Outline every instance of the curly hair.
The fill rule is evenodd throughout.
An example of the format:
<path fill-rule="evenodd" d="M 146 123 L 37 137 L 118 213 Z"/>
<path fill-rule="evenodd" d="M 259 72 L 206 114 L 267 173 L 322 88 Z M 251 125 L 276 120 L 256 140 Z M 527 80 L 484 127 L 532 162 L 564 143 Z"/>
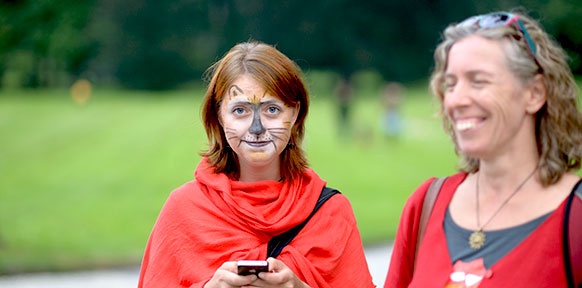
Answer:
<path fill-rule="evenodd" d="M 506 53 L 506 61 L 510 70 L 524 83 L 541 74 L 546 91 L 546 103 L 536 114 L 536 140 L 539 157 L 539 173 L 541 181 L 544 185 L 549 185 L 557 182 L 565 172 L 579 170 L 582 156 L 582 115 L 578 107 L 579 90 L 567 62 L 567 56 L 559 44 L 548 35 L 537 22 L 522 13 L 511 13 L 517 16 L 529 33 L 537 51 L 534 58 L 521 31 L 512 26 L 504 26 L 485 29 L 473 26 L 451 24 L 444 30 L 441 43 L 437 45 L 434 54 L 435 65 L 430 80 L 430 89 L 441 104 L 440 115 L 442 119 L 444 128 L 451 138 L 455 146 L 455 152 L 460 156 L 459 167 L 460 171 L 472 173 L 479 170 L 479 160 L 463 154 L 460 150 L 450 121 L 444 114 L 443 108 L 444 90 L 444 78 L 447 67 L 449 52 L 452 46 L 460 40 L 472 35 L 477 35 L 502 42 Z"/>
<path fill-rule="evenodd" d="M 236 178 L 240 176 L 239 165 L 237 156 L 232 149 L 229 149 L 225 134 L 219 120 L 219 112 L 221 103 L 226 93 L 226 89 L 239 77 L 243 75 L 249 75 L 263 87 L 267 92 L 280 98 L 289 107 L 299 107 L 297 119 L 291 130 L 291 135 L 288 143 L 281 155 L 280 168 L 282 179 L 291 179 L 303 172 L 308 165 L 305 153 L 301 147 L 305 131 L 305 120 L 308 112 L 309 102 L 309 94 L 302 78 L 302 72 L 298 65 L 274 47 L 265 43 L 255 42 L 244 42 L 236 45 L 206 71 L 205 77 L 210 80 L 201 108 L 201 113 L 208 140 L 208 149 L 200 153 L 201 156 L 208 157 L 210 164 L 214 166 L 216 173 L 225 173 L 231 177 Z"/>

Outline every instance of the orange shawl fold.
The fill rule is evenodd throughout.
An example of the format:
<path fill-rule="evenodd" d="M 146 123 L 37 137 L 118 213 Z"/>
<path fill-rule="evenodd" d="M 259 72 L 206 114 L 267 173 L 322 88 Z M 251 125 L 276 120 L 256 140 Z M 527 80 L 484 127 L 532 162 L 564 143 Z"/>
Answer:
<path fill-rule="evenodd" d="M 146 246 L 142 263 L 138 287 L 202 287 L 225 261 L 266 259 L 267 244 L 271 238 L 292 228 L 306 219 L 311 212 L 325 183 L 313 170 L 308 169 L 293 182 L 264 181 L 249 183 L 230 180 L 224 173 L 216 174 L 205 157 L 196 168 L 195 181 L 189 182 L 173 191 L 162 208 Z M 278 258 L 293 270 L 300 279 L 312 287 L 374 287 L 367 265 L 359 233 L 350 203 L 341 193 L 326 202 L 291 243 L 283 249 Z"/>

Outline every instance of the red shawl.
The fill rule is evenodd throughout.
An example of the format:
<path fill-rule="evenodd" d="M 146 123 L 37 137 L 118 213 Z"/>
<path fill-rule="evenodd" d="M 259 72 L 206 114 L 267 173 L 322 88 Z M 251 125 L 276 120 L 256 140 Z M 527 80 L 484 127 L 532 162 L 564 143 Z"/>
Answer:
<path fill-rule="evenodd" d="M 225 174 L 216 174 L 206 159 L 202 159 L 195 173 L 195 181 L 188 182 L 171 193 L 156 222 L 146 247 L 142 263 L 138 287 L 202 287 L 225 261 L 265 259 L 269 240 L 302 222 L 311 212 L 325 183 L 313 170 L 308 169 L 293 182 L 264 181 L 249 183 L 230 180 Z M 297 236 L 277 257 L 293 270 L 300 279 L 312 287 L 374 287 L 367 265 L 359 233 L 350 203 L 341 193 L 326 202 Z"/>

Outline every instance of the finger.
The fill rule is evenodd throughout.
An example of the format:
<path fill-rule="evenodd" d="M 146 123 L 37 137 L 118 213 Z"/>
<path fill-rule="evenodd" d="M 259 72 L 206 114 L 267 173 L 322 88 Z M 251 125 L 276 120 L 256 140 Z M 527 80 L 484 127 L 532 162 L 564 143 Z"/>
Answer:
<path fill-rule="evenodd" d="M 231 284 L 230 282 L 231 285 L 238 286 L 247 286 L 252 287 L 252 283 L 256 281 L 257 281 L 258 278 L 257 275 L 252 274 L 250 275 L 242 276 L 238 276 L 236 280 L 235 278 Z"/>
<path fill-rule="evenodd" d="M 216 272 L 213 278 L 213 281 L 215 277 L 218 282 L 223 282 L 229 285 L 229 286 L 233 286 L 238 287 L 248 285 L 257 280 L 258 277 L 254 274 L 242 276 L 243 275 L 238 275 L 237 270 L 237 261 L 230 261 L 222 264 Z"/>
<path fill-rule="evenodd" d="M 274 284 L 277 285 L 285 283 L 295 283 L 300 282 L 299 278 L 295 274 L 284 262 L 274 258 L 268 258 L 267 261 L 269 262 L 270 272 L 263 272 L 259 273 L 259 280 L 256 281 L 264 280 L 263 281 L 272 285 Z"/>
<path fill-rule="evenodd" d="M 225 275 L 224 279 L 223 279 L 225 283 L 229 284 L 228 285 L 237 287 L 246 286 L 250 285 L 258 279 L 257 275 L 254 274 L 242 276 L 237 274 L 231 273 L 229 275 Z"/>
<path fill-rule="evenodd" d="M 228 271 L 233 273 L 237 273 L 237 262 L 235 261 L 226 261 L 228 262 L 224 262 L 219 268 L 220 269 Z"/>
<path fill-rule="evenodd" d="M 267 260 L 268 263 L 269 261 L 269 269 L 268 269 L 270 272 L 275 271 L 279 271 L 285 268 L 286 266 L 283 262 L 277 259 L 270 257 Z"/>
<path fill-rule="evenodd" d="M 262 272 L 258 274 L 259 279 L 257 282 L 262 280 L 267 283 L 272 284 L 276 284 L 284 282 L 285 275 L 281 273 L 289 268 L 281 261 L 274 258 L 268 258 L 267 260 L 269 263 L 269 272 Z"/>

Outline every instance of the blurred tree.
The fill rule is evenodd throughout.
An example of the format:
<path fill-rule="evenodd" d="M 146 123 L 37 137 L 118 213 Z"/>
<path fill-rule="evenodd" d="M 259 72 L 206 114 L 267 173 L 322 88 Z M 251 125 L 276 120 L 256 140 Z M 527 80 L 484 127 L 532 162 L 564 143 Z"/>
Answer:
<path fill-rule="evenodd" d="M 34 1 L 15 0 L 0 2 L 0 49 L 3 67 L 0 71 L 5 72 L 10 68 L 16 71 L 20 76 L 15 78 L 15 86 L 40 87 L 61 84 L 67 80 L 65 76 L 79 74 L 87 60 L 91 58 L 92 44 L 90 40 L 85 37 L 84 29 L 86 25 L 88 12 L 92 7 L 92 1 L 60 1 L 40 0 Z M 23 61 L 32 65 L 22 65 Z"/>
<path fill-rule="evenodd" d="M 157 90 L 174 88 L 183 83 L 199 77 L 204 68 L 216 55 L 216 40 L 212 33 L 211 19 L 220 13 L 220 8 L 208 1 L 191 1 L 131 0 L 121 2 L 112 0 L 100 0 L 97 8 L 93 14 L 94 23 L 91 30 L 102 45 L 98 58 L 93 62 L 97 76 L 103 78 L 113 75 L 116 82 L 125 87 L 136 89 L 150 89 Z"/>
<path fill-rule="evenodd" d="M 387 0 L 323 0 L 319 1 L 297 0 L 269 1 L 265 0 L 90 0 L 85 1 L 13 0 L 0 2 L 0 79 L 10 79 L 30 87 L 40 87 L 61 83 L 68 78 L 87 77 L 100 84 L 117 85 L 133 89 L 171 89 L 190 81 L 200 80 L 203 71 L 236 43 L 251 39 L 263 41 L 275 45 L 305 69 L 332 70 L 346 80 L 360 70 L 375 70 L 384 80 L 402 82 L 427 78 L 432 64 L 432 52 L 445 25 L 478 13 L 527 7 L 526 12 L 540 21 L 570 54 L 572 67 L 575 72 L 582 73 L 581 55 L 582 31 L 576 26 L 582 15 L 582 6 L 577 4 L 577 0 L 501 0 L 483 1 L 425 0 L 409 1 Z"/>
<path fill-rule="evenodd" d="M 570 65 L 573 71 L 578 75 L 582 74 L 582 31 L 579 24 L 582 17 L 582 4 L 577 0 L 555 0 L 545 2 L 540 9 L 548 19 L 542 18 L 542 23 L 547 29 L 562 46 L 566 50 L 570 57 Z"/>
<path fill-rule="evenodd" d="M 529 15 L 540 22 L 547 32 L 555 38 L 566 51 L 570 57 L 570 66 L 575 74 L 582 74 L 582 36 L 582 29 L 579 28 L 579 19 L 582 19 L 582 7 L 579 0 L 554 0 L 550 1 L 530 0 L 494 0 L 490 1 L 473 1 L 479 14 L 499 10 L 511 10 L 516 9 Z"/>
<path fill-rule="evenodd" d="M 470 2 L 461 2 L 446 0 L 435 1 L 429 0 L 410 2 L 378 0 L 361 1 L 349 0 L 324 0 L 320 1 L 294 0 L 271 1 L 259 0 L 242 0 L 238 1 L 220 1 L 225 8 L 226 24 L 214 32 L 227 36 L 220 47 L 223 52 L 236 42 L 250 39 L 261 40 L 275 45 L 306 69 L 329 69 L 335 71 L 344 79 L 349 79 L 356 71 L 364 69 L 374 69 L 379 71 L 384 78 L 396 81 L 407 81 L 426 78 L 432 58 L 431 50 L 438 37 L 439 30 L 448 22 L 459 17 L 468 10 L 474 9 Z"/>

